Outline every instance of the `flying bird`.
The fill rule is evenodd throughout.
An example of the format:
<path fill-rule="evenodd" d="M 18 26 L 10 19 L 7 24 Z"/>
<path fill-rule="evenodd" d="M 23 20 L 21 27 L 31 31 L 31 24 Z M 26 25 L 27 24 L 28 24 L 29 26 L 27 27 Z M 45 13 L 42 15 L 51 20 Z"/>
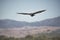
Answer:
<path fill-rule="evenodd" d="M 19 13 L 17 14 L 29 15 L 32 17 L 36 14 L 41 13 L 47 10 L 42 10 L 40 11 L 39 11 L 31 13 Z"/>

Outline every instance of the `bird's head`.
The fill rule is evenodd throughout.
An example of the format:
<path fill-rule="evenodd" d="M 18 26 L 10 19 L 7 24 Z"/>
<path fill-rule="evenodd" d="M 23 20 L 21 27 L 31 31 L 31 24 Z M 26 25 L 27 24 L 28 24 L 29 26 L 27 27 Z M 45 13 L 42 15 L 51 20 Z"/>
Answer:
<path fill-rule="evenodd" d="M 31 14 L 32 18 L 34 15 L 35 14 Z"/>

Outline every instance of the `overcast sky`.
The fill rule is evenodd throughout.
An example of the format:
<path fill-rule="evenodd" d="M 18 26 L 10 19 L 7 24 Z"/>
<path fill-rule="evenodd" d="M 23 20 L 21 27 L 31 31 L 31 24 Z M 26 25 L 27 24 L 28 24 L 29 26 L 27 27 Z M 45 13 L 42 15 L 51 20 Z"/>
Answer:
<path fill-rule="evenodd" d="M 0 0 L 0 19 L 10 19 L 20 21 L 33 22 L 44 20 L 50 18 L 52 18 L 60 16 L 60 0 Z M 37 11 L 39 11 L 40 10 L 46 10 L 46 11 L 40 14 L 37 14 L 33 17 L 24 15 L 16 14 L 18 13 L 25 12 L 29 13 Z"/>

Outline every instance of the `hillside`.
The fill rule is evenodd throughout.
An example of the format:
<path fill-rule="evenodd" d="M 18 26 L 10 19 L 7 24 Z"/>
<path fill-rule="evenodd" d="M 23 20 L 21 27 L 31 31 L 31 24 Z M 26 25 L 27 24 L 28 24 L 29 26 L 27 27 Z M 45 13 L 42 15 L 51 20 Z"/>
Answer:
<path fill-rule="evenodd" d="M 34 22 L 31 23 L 22 21 L 17 21 L 8 19 L 0 20 L 0 28 L 10 28 L 19 27 L 30 26 L 34 27 L 35 26 L 39 27 L 40 26 L 59 26 L 60 28 L 60 17 L 56 17 L 56 18 L 47 19 L 42 21 Z"/>

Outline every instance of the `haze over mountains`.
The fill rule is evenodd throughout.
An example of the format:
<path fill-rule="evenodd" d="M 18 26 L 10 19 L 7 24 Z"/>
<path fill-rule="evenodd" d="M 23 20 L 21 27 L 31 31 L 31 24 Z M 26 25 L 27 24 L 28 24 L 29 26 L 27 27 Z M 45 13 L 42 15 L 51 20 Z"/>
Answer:
<path fill-rule="evenodd" d="M 60 24 L 60 15 L 59 17 L 55 17 L 55 18 L 48 19 L 41 21 L 29 23 L 29 22 L 17 21 L 8 19 L 0 20 L 0 28 L 10 28 L 19 27 L 30 26 L 34 27 L 38 26 L 36 27 L 43 26 L 58 26 L 59 28 Z"/>

